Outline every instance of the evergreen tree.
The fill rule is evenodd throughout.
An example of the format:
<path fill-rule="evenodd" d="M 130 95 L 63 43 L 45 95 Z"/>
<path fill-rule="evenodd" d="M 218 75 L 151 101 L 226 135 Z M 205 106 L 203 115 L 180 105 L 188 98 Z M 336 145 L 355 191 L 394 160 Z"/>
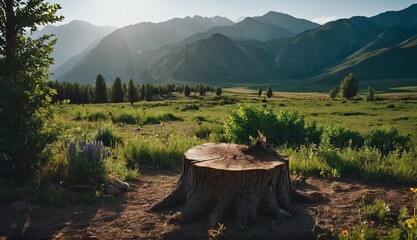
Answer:
<path fill-rule="evenodd" d="M 258 88 L 258 97 L 259 99 L 262 94 L 262 88 Z"/>
<path fill-rule="evenodd" d="M 30 0 L 26 1 L 16 0 L 0 0 L 0 7 L 0 177 L 8 181 L 23 182 L 32 177 L 44 164 L 47 159 L 44 154 L 45 147 L 55 139 L 57 133 L 52 126 L 56 126 L 53 108 L 50 103 L 52 91 L 45 83 L 49 78 L 49 67 L 53 60 L 50 56 L 56 41 L 51 39 L 49 34 L 36 39 L 26 38 L 26 31 L 36 31 L 39 26 L 54 23 L 64 18 L 56 15 L 60 8 L 59 4 L 50 4 L 41 0 Z"/>
<path fill-rule="evenodd" d="M 220 96 L 222 93 L 222 88 L 218 87 L 216 88 L 216 92 L 215 92 L 217 96 Z"/>
<path fill-rule="evenodd" d="M 137 91 L 136 87 L 135 86 L 132 79 L 130 79 L 128 83 L 127 95 L 128 99 L 128 100 L 131 104 L 132 105 L 138 100 Z"/>
<path fill-rule="evenodd" d="M 200 95 L 200 96 L 204 96 L 206 94 L 206 90 L 207 90 L 206 86 L 205 86 L 201 84 L 199 84 L 198 86 L 197 84 L 196 91 L 198 91 Z"/>
<path fill-rule="evenodd" d="M 270 98 L 273 96 L 273 91 L 271 87 L 269 86 L 268 86 L 266 91 L 266 95 L 269 99 Z"/>
<path fill-rule="evenodd" d="M 184 88 L 184 95 L 188 97 L 189 95 L 190 97 L 191 91 L 191 90 L 189 86 L 187 84 Z"/>
<path fill-rule="evenodd" d="M 146 101 L 150 101 L 152 100 L 152 96 L 153 90 L 154 90 L 152 85 L 148 83 L 148 84 L 145 85 L 145 91 L 144 98 Z"/>
<path fill-rule="evenodd" d="M 374 101 L 375 99 L 375 90 L 370 86 L 368 86 L 368 90 L 366 94 L 366 100 L 369 101 Z"/>
<path fill-rule="evenodd" d="M 145 100 L 145 98 L 146 92 L 145 85 L 144 83 L 141 87 L 140 92 L 140 100 Z"/>
<path fill-rule="evenodd" d="M 125 83 L 123 83 L 122 90 L 123 88 L 124 95 L 124 99 L 127 99 L 127 93 L 128 95 L 127 88 L 127 87 Z"/>
<path fill-rule="evenodd" d="M 340 86 L 340 90 L 343 98 L 349 99 L 348 100 L 357 95 L 358 89 L 358 82 L 355 75 L 352 73 L 351 73 L 345 77 L 341 82 Z"/>
<path fill-rule="evenodd" d="M 337 94 L 339 93 L 339 89 L 335 86 L 329 91 L 329 98 L 333 100 L 335 97 L 336 99 Z"/>
<path fill-rule="evenodd" d="M 100 74 L 98 74 L 96 79 L 95 86 L 95 103 L 106 103 L 108 100 L 107 90 L 106 83 L 104 77 Z"/>
<path fill-rule="evenodd" d="M 120 78 L 118 77 L 117 77 L 114 82 L 112 86 L 111 97 L 113 103 L 120 103 L 124 101 L 124 93 L 122 83 Z"/>

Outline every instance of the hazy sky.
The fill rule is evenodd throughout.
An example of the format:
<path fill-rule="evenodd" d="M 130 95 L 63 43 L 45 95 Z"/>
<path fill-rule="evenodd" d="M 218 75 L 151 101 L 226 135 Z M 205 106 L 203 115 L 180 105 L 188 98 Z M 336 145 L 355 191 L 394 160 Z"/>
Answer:
<path fill-rule="evenodd" d="M 226 17 L 234 21 L 242 16 L 259 16 L 271 11 L 283 12 L 294 16 L 322 23 L 340 18 L 345 18 L 358 15 L 365 16 L 372 16 L 390 10 L 400 10 L 405 8 L 412 4 L 417 3 L 417 0 L 257 0 L 171 0 L 59 0 L 48 0 L 52 3 L 60 3 L 63 9 L 59 12 L 67 18 L 62 23 L 67 23 L 73 20 L 84 20 L 96 25 L 111 25 L 120 27 L 145 21 L 154 22 L 160 22 L 177 17 L 181 17 L 198 15 L 211 17 L 217 15 Z"/>

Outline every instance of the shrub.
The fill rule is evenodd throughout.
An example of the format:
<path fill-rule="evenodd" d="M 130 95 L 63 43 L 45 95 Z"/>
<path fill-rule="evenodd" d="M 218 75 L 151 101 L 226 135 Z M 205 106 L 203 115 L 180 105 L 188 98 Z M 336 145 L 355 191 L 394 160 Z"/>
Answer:
<path fill-rule="evenodd" d="M 164 121 L 179 121 L 184 120 L 181 118 L 176 116 L 171 113 L 167 113 L 159 116 L 146 116 L 144 120 L 143 124 L 158 124 Z"/>
<path fill-rule="evenodd" d="M 186 105 L 179 110 L 183 111 L 194 110 L 199 110 L 199 106 L 194 104 L 190 105 Z"/>
<path fill-rule="evenodd" d="M 368 86 L 368 90 L 366 94 L 366 101 L 374 101 L 375 99 L 375 90 L 370 86 Z"/>
<path fill-rule="evenodd" d="M 167 113 L 165 114 L 164 114 L 158 118 L 161 121 L 181 121 L 184 120 L 180 117 L 178 117 L 171 113 Z"/>
<path fill-rule="evenodd" d="M 281 145 L 284 144 L 295 145 L 299 146 L 305 139 L 306 132 L 304 126 L 305 124 L 304 117 L 297 112 L 282 111 L 277 115 L 266 109 L 258 109 L 252 106 L 240 105 L 238 111 L 229 113 L 229 117 L 225 125 L 226 138 L 230 141 L 237 143 L 247 144 L 251 143 L 251 139 L 258 137 L 258 131 L 262 132 L 266 137 L 268 142 Z"/>
<path fill-rule="evenodd" d="M 305 126 L 304 135 L 305 133 L 305 138 L 304 143 L 307 144 L 314 144 L 318 145 L 321 141 L 321 137 L 324 131 L 324 127 L 321 125 L 317 125 L 317 122 L 313 121 Z"/>
<path fill-rule="evenodd" d="M 350 99 L 356 96 L 358 91 L 358 82 L 354 74 L 352 73 L 351 73 L 345 77 L 341 82 L 340 86 L 340 90 L 343 98 Z"/>
<path fill-rule="evenodd" d="M 329 98 L 333 100 L 335 97 L 336 99 L 337 94 L 339 93 L 339 89 L 335 86 L 329 91 Z"/>
<path fill-rule="evenodd" d="M 392 151 L 397 150 L 401 151 L 406 150 L 410 150 L 412 146 L 412 142 L 409 135 L 402 135 L 396 128 L 392 127 L 391 129 L 373 129 L 370 133 L 366 138 L 366 143 L 368 146 L 377 148 L 385 155 Z"/>
<path fill-rule="evenodd" d="M 132 124 L 136 124 L 139 122 L 139 118 L 137 115 L 137 114 L 125 112 L 116 112 L 115 114 L 111 114 L 111 116 L 113 123 L 117 123 Z"/>
<path fill-rule="evenodd" d="M 277 116 L 277 127 L 276 132 L 274 132 L 275 137 L 270 140 L 276 140 L 272 143 L 281 144 L 286 144 L 300 146 L 304 140 L 305 136 L 305 123 L 304 116 L 297 112 L 281 111 Z"/>
<path fill-rule="evenodd" d="M 390 209 L 388 205 L 384 202 L 379 200 L 375 201 L 377 202 L 367 205 L 364 206 L 364 214 L 367 220 L 368 219 L 370 221 L 377 221 L 381 222 L 385 220 L 387 220 L 386 219 L 390 213 Z"/>
<path fill-rule="evenodd" d="M 105 169 L 104 161 L 108 154 L 107 150 L 103 148 L 103 142 L 95 142 L 79 141 L 77 147 L 77 142 L 73 140 L 70 143 L 68 149 L 68 178 L 69 184 L 76 184 L 87 185 L 91 187 L 97 187 L 101 184 L 104 183 L 107 177 L 106 167 Z"/>
<path fill-rule="evenodd" d="M 271 87 L 269 86 L 268 86 L 266 91 L 266 95 L 269 99 L 270 98 L 273 96 L 273 91 Z"/>
<path fill-rule="evenodd" d="M 98 111 L 94 112 L 88 113 L 86 117 L 88 121 L 92 121 L 107 120 L 108 118 L 108 114 L 102 111 Z"/>
<path fill-rule="evenodd" d="M 220 96 L 222 93 L 222 89 L 223 88 L 217 87 L 215 92 L 216 94 L 216 96 Z"/>
<path fill-rule="evenodd" d="M 344 148 L 350 146 L 354 148 L 358 148 L 364 145 L 364 139 L 361 135 L 361 134 L 355 131 L 338 126 L 327 126 L 324 130 L 321 139 L 322 142 L 326 144 L 332 145 L 338 148 Z"/>
<path fill-rule="evenodd" d="M 254 107 L 246 105 L 240 105 L 238 110 L 230 112 L 225 124 L 225 135 L 228 140 L 232 142 L 246 144 L 250 144 L 252 139 L 257 137 L 260 130 L 266 137 L 268 141 L 272 142 L 276 142 L 276 137 L 278 122 L 277 117 L 271 111 L 264 109 L 266 110 L 257 109 Z"/>
<path fill-rule="evenodd" d="M 97 142 L 101 141 L 103 144 L 105 146 L 113 148 L 117 147 L 118 145 L 123 143 L 123 139 L 119 135 L 115 133 L 113 127 L 110 125 L 103 125 L 105 126 L 99 128 L 94 138 Z"/>

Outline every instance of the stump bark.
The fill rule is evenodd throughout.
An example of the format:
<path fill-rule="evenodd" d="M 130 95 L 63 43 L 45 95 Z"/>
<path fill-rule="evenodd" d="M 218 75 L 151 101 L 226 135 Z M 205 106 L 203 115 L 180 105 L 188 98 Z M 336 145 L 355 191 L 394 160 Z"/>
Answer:
<path fill-rule="evenodd" d="M 285 156 L 262 148 L 256 145 L 250 147 L 242 145 L 221 143 L 208 143 L 193 147 L 184 153 L 183 171 L 175 189 L 161 201 L 150 207 L 151 211 L 167 208 L 172 206 L 184 204 L 182 212 L 175 217 L 173 221 L 182 222 L 188 221 L 204 214 L 209 214 L 211 224 L 215 224 L 221 220 L 226 211 L 230 208 L 235 211 L 238 222 L 244 224 L 255 221 L 259 213 L 268 213 L 278 218 L 290 216 L 284 209 L 289 209 L 291 198 L 291 187 L 290 182 L 288 160 Z"/>

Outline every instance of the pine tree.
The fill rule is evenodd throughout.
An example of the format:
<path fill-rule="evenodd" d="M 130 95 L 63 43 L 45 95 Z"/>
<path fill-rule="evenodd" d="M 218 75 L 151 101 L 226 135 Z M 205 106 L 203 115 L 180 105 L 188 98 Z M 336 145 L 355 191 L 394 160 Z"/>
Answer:
<path fill-rule="evenodd" d="M 140 100 L 145 100 L 145 98 L 146 92 L 145 85 L 144 83 L 141 87 L 140 92 Z"/>
<path fill-rule="evenodd" d="M 191 91 L 191 90 L 189 86 L 187 84 L 184 88 L 184 95 L 188 97 L 189 95 L 190 97 Z"/>
<path fill-rule="evenodd" d="M 216 92 L 215 92 L 217 96 L 220 96 L 222 93 L 222 88 L 218 87 L 216 88 Z"/>
<path fill-rule="evenodd" d="M 128 99 L 128 100 L 131 104 L 132 106 L 138 99 L 137 94 L 137 90 L 134 84 L 132 79 L 130 79 L 128 83 L 127 95 Z"/>
<path fill-rule="evenodd" d="M 124 101 L 124 93 L 121 80 L 119 77 L 117 77 L 114 82 L 112 86 L 111 96 L 112 102 L 116 103 L 120 103 Z"/>
<path fill-rule="evenodd" d="M 23 182 L 31 178 L 45 163 L 44 148 L 55 139 L 57 133 L 55 128 L 56 124 L 51 99 L 53 92 L 45 83 L 49 80 L 49 67 L 53 61 L 51 54 L 56 40 L 52 40 L 50 34 L 36 39 L 27 38 L 26 31 L 36 31 L 39 26 L 54 23 L 64 18 L 56 15 L 60 8 L 60 4 L 50 4 L 41 0 L 32 1 L 10 0 L 0 0 L 0 7 L 0 178 L 10 181 Z"/>
<path fill-rule="evenodd" d="M 266 91 L 266 95 L 269 99 L 270 98 L 273 96 L 273 91 L 271 87 L 269 86 L 268 86 Z"/>
<path fill-rule="evenodd" d="M 368 86 L 368 90 L 366 94 L 366 100 L 369 101 L 374 101 L 375 99 L 375 90 L 370 86 Z"/>
<path fill-rule="evenodd" d="M 262 88 L 258 88 L 258 97 L 259 99 L 262 94 Z"/>
<path fill-rule="evenodd" d="M 146 101 L 150 101 L 152 100 L 152 96 L 153 90 L 154 90 L 152 85 L 148 83 L 148 84 L 145 85 L 145 91 L 144 98 Z"/>
<path fill-rule="evenodd" d="M 335 97 L 336 99 L 337 94 L 339 93 L 339 89 L 335 86 L 329 91 L 329 98 L 333 100 Z"/>
<path fill-rule="evenodd" d="M 124 99 L 127 99 L 127 93 L 128 95 L 127 88 L 127 87 L 125 83 L 123 83 L 122 90 L 123 88 L 124 95 Z"/>
<path fill-rule="evenodd" d="M 345 77 L 341 82 L 340 86 L 340 90 L 343 98 L 350 99 L 357 95 L 358 89 L 358 82 L 355 75 L 352 73 L 351 73 Z"/>
<path fill-rule="evenodd" d="M 104 77 L 100 74 L 98 74 L 96 79 L 95 86 L 95 103 L 106 103 L 108 100 L 107 90 L 106 83 Z"/>

